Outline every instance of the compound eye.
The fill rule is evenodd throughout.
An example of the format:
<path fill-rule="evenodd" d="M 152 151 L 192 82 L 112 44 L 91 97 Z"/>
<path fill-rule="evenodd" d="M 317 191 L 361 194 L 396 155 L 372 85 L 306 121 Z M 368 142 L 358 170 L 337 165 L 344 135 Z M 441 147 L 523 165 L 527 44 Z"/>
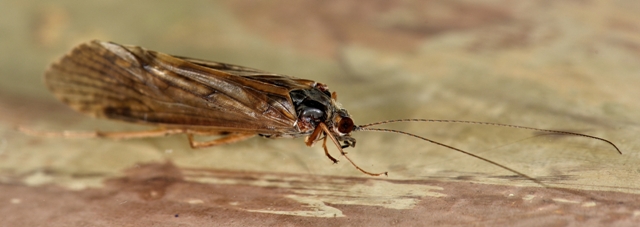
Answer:
<path fill-rule="evenodd" d="M 342 117 L 338 123 L 338 131 L 345 134 L 349 133 L 353 130 L 355 126 L 351 118 L 347 117 Z"/>

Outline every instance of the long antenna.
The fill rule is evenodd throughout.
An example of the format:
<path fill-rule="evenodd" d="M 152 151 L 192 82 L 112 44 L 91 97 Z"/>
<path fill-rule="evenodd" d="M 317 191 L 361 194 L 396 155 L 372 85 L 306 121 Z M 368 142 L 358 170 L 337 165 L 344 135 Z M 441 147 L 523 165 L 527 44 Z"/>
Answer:
<path fill-rule="evenodd" d="M 621 150 L 612 142 L 603 138 L 598 137 L 584 134 L 564 131 L 544 129 L 522 126 L 505 124 L 486 122 L 469 121 L 461 120 L 451 120 L 417 119 L 398 119 L 394 120 L 389 120 L 383 121 L 357 126 L 355 130 L 366 131 L 367 127 L 378 125 L 399 122 L 425 122 L 448 123 L 456 123 L 475 124 L 496 126 L 507 127 L 522 129 L 560 134 L 585 137 L 602 141 L 607 143 L 614 147 L 619 154 L 622 154 Z M 403 132 L 397 131 L 397 133 L 408 134 Z M 371 131 L 377 131 L 375 130 L 368 130 Z"/>
<path fill-rule="evenodd" d="M 429 139 L 410 133 L 402 131 L 389 129 L 375 128 L 363 128 L 359 126 L 353 131 L 371 131 L 388 132 L 402 134 L 417 138 L 423 140 L 433 143 L 437 145 L 445 147 L 465 154 L 481 160 L 494 165 L 511 172 L 516 174 L 538 184 L 545 187 L 549 186 L 536 179 L 518 171 L 498 163 L 485 158 L 463 150 Z"/>

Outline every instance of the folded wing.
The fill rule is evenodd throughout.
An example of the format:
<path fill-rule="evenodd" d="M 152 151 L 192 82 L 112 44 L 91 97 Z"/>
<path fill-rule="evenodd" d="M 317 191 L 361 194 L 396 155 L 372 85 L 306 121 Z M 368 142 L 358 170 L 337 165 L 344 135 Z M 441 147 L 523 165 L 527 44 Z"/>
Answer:
<path fill-rule="evenodd" d="M 170 127 L 200 127 L 212 130 L 263 133 L 267 134 L 282 133 L 295 133 L 296 112 L 289 96 L 290 91 L 298 89 L 310 89 L 315 82 L 265 72 L 240 66 L 173 56 L 132 46 L 125 46 L 109 42 L 93 41 L 78 46 L 56 63 L 52 65 L 45 75 L 46 84 L 56 97 L 76 110 L 93 116 L 142 123 L 160 124 Z"/>

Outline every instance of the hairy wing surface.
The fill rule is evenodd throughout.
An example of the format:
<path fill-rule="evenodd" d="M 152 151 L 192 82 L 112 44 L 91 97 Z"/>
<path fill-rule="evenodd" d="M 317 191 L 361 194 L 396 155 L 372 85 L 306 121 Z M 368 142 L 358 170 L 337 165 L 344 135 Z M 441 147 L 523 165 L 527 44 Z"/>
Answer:
<path fill-rule="evenodd" d="M 95 116 L 134 122 L 160 124 L 179 127 L 191 126 L 233 131 L 254 131 L 260 133 L 290 133 L 295 131 L 296 114 L 288 93 L 294 89 L 309 89 L 314 81 L 297 79 L 281 75 L 272 74 L 239 66 L 172 56 L 138 47 L 120 45 L 106 42 L 93 41 L 78 46 L 58 62 L 52 65 L 45 75 L 46 84 L 57 97 L 77 111 Z"/>

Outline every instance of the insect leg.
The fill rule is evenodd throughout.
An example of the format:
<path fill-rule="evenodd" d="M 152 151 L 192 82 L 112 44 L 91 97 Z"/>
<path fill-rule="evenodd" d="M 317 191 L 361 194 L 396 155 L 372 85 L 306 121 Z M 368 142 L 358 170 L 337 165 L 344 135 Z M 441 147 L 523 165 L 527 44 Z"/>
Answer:
<path fill-rule="evenodd" d="M 321 122 L 321 123 L 318 124 L 318 128 L 320 128 L 324 131 L 326 136 L 325 139 L 326 141 L 326 137 L 329 137 L 333 142 L 336 146 L 340 152 L 355 168 L 364 173 L 368 175 L 373 176 L 388 175 L 387 172 L 379 173 L 372 173 L 365 170 L 361 168 L 352 161 L 342 149 L 340 144 L 335 137 L 331 134 L 329 130 L 325 124 Z"/>
<path fill-rule="evenodd" d="M 316 127 L 312 133 L 312 134 L 305 138 L 305 144 L 310 147 L 317 141 L 320 136 L 323 130 L 319 127 Z"/>
<path fill-rule="evenodd" d="M 73 131 L 51 132 L 36 131 L 25 127 L 18 127 L 19 131 L 28 135 L 42 137 L 52 137 L 57 138 L 61 137 L 66 138 L 98 138 L 121 139 L 148 138 L 149 137 L 158 137 L 176 134 L 184 133 L 185 131 L 181 129 L 171 129 L 159 128 L 150 130 L 140 131 L 107 132 L 99 131 L 93 131 L 81 132 Z"/>
<path fill-rule="evenodd" d="M 195 140 L 193 134 L 187 134 L 191 147 L 195 149 L 208 147 L 226 144 L 233 143 L 248 139 L 256 135 L 255 133 L 233 133 L 235 134 L 228 135 L 224 137 L 215 139 L 210 141 L 200 142 Z"/>
<path fill-rule="evenodd" d="M 322 145 L 326 155 L 334 164 L 337 164 L 338 162 L 338 160 L 331 156 L 329 153 L 326 145 L 327 137 L 325 136 L 323 140 L 323 144 Z"/>
<path fill-rule="evenodd" d="M 312 146 L 318 139 L 323 131 L 324 130 L 320 127 L 316 127 L 312 134 L 305 138 L 305 142 L 307 146 Z M 327 135 L 326 137 L 326 134 L 323 138 L 323 148 L 327 157 L 335 164 L 339 161 L 330 155 L 326 146 Z"/>

